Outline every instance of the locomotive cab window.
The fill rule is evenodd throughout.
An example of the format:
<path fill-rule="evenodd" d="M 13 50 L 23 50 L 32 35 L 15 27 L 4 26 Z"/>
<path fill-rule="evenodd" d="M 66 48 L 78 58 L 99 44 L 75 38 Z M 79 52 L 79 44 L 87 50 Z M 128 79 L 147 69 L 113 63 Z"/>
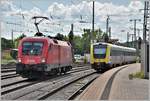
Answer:
<path fill-rule="evenodd" d="M 25 55 L 40 55 L 42 52 L 43 42 L 24 42 L 22 46 L 23 47 L 22 50 L 22 54 Z"/>

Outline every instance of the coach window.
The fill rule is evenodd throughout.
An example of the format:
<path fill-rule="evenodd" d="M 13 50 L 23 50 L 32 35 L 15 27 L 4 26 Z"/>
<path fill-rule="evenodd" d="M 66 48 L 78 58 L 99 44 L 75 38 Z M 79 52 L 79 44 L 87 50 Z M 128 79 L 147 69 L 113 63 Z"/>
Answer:
<path fill-rule="evenodd" d="M 129 56 L 129 52 L 127 52 L 127 56 Z"/>
<path fill-rule="evenodd" d="M 115 51 L 113 50 L 111 50 L 111 56 L 115 56 Z"/>

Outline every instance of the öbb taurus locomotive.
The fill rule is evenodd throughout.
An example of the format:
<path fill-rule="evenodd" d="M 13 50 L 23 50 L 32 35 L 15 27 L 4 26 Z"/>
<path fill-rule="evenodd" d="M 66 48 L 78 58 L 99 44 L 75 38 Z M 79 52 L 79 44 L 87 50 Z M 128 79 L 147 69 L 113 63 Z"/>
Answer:
<path fill-rule="evenodd" d="M 41 76 L 41 74 L 50 74 L 65 73 L 70 70 L 71 70 L 72 66 L 72 56 L 71 45 L 69 42 L 61 41 L 55 39 L 51 39 L 47 37 L 25 37 L 27 38 L 23 38 L 19 44 L 18 49 L 18 62 L 16 68 L 16 73 L 20 74 L 22 77 L 29 78 L 37 78 Z"/>
<path fill-rule="evenodd" d="M 111 44 L 107 43 L 99 42 L 101 43 L 97 43 L 91 44 L 90 54 L 91 60 L 91 64 L 92 68 L 93 68 L 98 71 L 103 71 L 107 70 L 111 67 L 115 67 L 116 65 L 120 65 L 129 63 L 137 61 L 136 60 L 136 49 L 132 48 L 125 47 Z"/>

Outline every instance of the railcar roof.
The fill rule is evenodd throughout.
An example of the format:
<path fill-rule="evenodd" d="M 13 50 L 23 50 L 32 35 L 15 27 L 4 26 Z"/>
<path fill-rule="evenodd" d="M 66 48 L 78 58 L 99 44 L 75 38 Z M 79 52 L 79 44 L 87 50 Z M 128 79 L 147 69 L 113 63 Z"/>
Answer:
<path fill-rule="evenodd" d="M 131 48 L 122 46 L 120 46 L 113 44 L 103 42 L 99 42 L 97 43 L 92 44 L 95 45 L 99 44 L 108 45 L 114 48 L 116 48 L 128 50 L 136 51 L 136 49 L 135 48 Z"/>

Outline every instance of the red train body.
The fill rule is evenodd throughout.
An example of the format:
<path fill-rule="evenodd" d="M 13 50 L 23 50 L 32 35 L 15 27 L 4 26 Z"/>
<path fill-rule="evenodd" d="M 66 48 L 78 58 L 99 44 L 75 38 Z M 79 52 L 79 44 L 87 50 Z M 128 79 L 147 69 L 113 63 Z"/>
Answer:
<path fill-rule="evenodd" d="M 33 78 L 40 76 L 42 75 L 40 74 L 49 74 L 64 73 L 68 71 L 72 68 L 72 57 L 71 44 L 67 42 L 63 41 L 60 41 L 55 39 L 51 39 L 47 37 L 26 37 L 28 38 L 24 38 L 20 41 L 18 49 L 18 62 L 16 68 L 16 72 L 22 76 L 22 77 Z"/>

